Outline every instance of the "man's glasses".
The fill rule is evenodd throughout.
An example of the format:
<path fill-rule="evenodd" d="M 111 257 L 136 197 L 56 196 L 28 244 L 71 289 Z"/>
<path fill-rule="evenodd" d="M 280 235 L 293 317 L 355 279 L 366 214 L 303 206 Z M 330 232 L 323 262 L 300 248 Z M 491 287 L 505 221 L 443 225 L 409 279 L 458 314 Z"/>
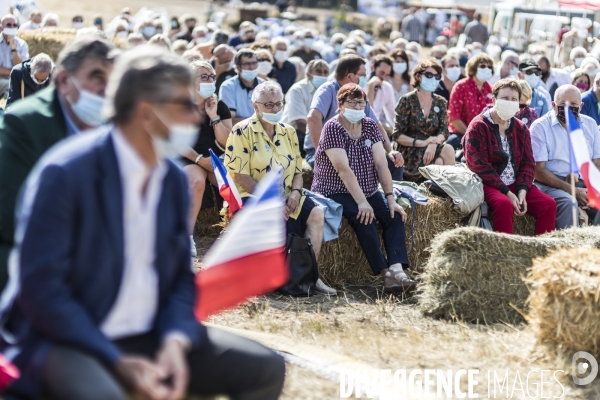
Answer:
<path fill-rule="evenodd" d="M 428 72 L 423 72 L 422 75 L 429 79 L 432 78 L 434 78 L 439 81 L 440 79 L 441 81 L 441 74 L 435 73 L 437 74 L 432 73 L 427 71 Z"/>
<path fill-rule="evenodd" d="M 541 70 L 528 70 L 524 71 L 521 72 L 523 72 L 527 75 L 532 75 L 541 76 L 542 74 Z"/>
<path fill-rule="evenodd" d="M 19 27 L 18 26 L 15 22 L 15 24 L 10 23 L 6 23 L 1 26 L 11 28 Z"/>
<path fill-rule="evenodd" d="M 201 80 L 199 81 L 206 82 L 213 81 L 216 79 L 216 75 L 212 74 L 208 75 L 209 74 L 202 74 L 196 77 L 196 81 Z"/>
<path fill-rule="evenodd" d="M 258 61 L 253 61 L 255 62 L 245 62 L 241 64 L 242 69 L 243 68 L 247 68 L 254 69 L 257 67 L 258 67 Z"/>
<path fill-rule="evenodd" d="M 346 100 L 345 103 L 346 103 L 353 108 L 359 107 L 357 108 L 362 108 L 366 107 L 366 102 L 364 101 L 358 101 L 350 100 Z"/>
<path fill-rule="evenodd" d="M 485 68 L 489 69 L 493 69 L 493 67 L 494 66 L 485 64 L 481 64 L 477 66 L 479 67 L 477 68 L 481 69 L 485 69 Z"/>
<path fill-rule="evenodd" d="M 268 110 L 278 109 L 282 109 L 285 104 L 284 100 L 279 102 L 273 103 L 274 102 L 265 103 L 257 102 L 257 103 L 262 105 Z"/>

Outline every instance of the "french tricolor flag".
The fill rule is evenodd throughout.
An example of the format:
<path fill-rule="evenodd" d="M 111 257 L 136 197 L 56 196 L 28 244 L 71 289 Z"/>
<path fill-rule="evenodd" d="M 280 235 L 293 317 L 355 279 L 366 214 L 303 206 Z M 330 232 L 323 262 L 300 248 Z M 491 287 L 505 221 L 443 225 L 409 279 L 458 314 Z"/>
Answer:
<path fill-rule="evenodd" d="M 586 185 L 589 205 L 600 210 L 600 172 L 591 160 L 586 140 L 578 121 L 574 116 L 569 107 L 565 105 L 565 111 L 568 130 L 570 134 L 571 152 L 571 171 L 580 173 Z"/>
<path fill-rule="evenodd" d="M 20 372 L 17 367 L 12 364 L 5 356 L 0 353 L 0 392 L 4 390 L 16 379 L 20 378 Z"/>
<path fill-rule="evenodd" d="M 277 171 L 273 171 L 260 181 L 255 190 L 254 195 L 232 221 L 227 230 L 215 243 L 203 260 L 205 268 L 196 275 L 198 293 L 195 313 L 198 320 L 203 321 L 209 316 L 226 309 L 234 307 L 251 297 L 267 293 L 285 284 L 288 279 L 288 269 L 284 251 L 285 241 L 284 200 L 280 191 L 281 183 L 281 176 Z"/>
<path fill-rule="evenodd" d="M 219 186 L 219 193 L 228 204 L 229 213 L 229 217 L 239 210 L 243 207 L 241 197 L 230 175 L 221 161 L 218 156 L 215 155 L 213 151 L 209 149 L 216 179 Z"/>

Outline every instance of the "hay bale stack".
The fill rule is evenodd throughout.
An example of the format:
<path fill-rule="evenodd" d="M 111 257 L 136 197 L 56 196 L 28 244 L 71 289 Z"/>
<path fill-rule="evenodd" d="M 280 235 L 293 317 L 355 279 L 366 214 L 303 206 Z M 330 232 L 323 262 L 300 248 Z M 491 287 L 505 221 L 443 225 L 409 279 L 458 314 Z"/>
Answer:
<path fill-rule="evenodd" d="M 76 29 L 70 29 L 45 28 L 34 30 L 19 32 L 19 37 L 27 42 L 29 49 L 29 53 L 31 57 L 43 52 L 49 55 L 52 59 L 56 61 L 62 48 L 76 38 Z"/>
<path fill-rule="evenodd" d="M 544 257 L 554 250 L 579 246 L 591 248 L 600 244 L 600 228 L 591 227 L 548 234 L 537 238 L 495 233 L 477 228 L 461 228 L 441 234 L 432 241 L 431 256 L 422 275 L 420 307 L 424 315 L 450 319 L 456 318 L 469 322 L 491 323 L 500 322 L 519 323 L 525 320 L 516 309 L 525 311 L 529 292 L 523 280 L 536 257 Z"/>
<path fill-rule="evenodd" d="M 306 189 L 310 190 L 311 188 L 312 183 L 313 179 L 313 169 L 304 158 L 302 163 L 303 183 L 303 187 Z"/>
<path fill-rule="evenodd" d="M 203 237 L 208 236 L 218 236 L 223 229 L 223 224 L 222 219 L 219 213 L 220 211 L 216 206 L 208 208 L 201 209 L 199 213 L 196 221 L 195 230 L 198 235 Z"/>
<path fill-rule="evenodd" d="M 526 281 L 531 287 L 531 293 L 529 297 L 530 310 L 527 318 L 538 341 L 552 358 L 566 358 L 569 362 L 576 351 L 585 351 L 600 359 L 600 250 L 576 248 L 559 250 L 546 258 L 536 260 Z"/>

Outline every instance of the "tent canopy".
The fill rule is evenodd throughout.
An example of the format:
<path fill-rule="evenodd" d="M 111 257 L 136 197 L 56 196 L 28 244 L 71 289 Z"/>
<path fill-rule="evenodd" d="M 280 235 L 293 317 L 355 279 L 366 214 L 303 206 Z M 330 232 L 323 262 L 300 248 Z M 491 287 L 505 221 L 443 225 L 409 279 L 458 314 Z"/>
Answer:
<path fill-rule="evenodd" d="M 558 2 L 560 7 L 564 7 L 581 8 L 589 10 L 600 10 L 600 0 L 559 0 Z"/>

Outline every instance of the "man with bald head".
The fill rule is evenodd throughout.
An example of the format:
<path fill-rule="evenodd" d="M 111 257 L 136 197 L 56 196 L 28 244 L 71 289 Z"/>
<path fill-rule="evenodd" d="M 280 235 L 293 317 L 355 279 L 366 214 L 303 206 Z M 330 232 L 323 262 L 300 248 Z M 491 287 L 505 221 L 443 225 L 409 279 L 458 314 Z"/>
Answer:
<path fill-rule="evenodd" d="M 572 85 L 563 85 L 556 90 L 555 99 L 552 103 L 552 110 L 532 124 L 530 130 L 534 157 L 536 162 L 535 183 L 540 190 L 554 198 L 557 204 L 556 223 L 556 230 L 573 227 L 571 185 L 570 187 L 571 160 L 569 139 L 565 119 L 565 108 L 569 107 L 579 122 L 586 140 L 590 156 L 595 165 L 600 168 L 600 136 L 596 122 L 591 117 L 579 113 L 582 106 L 581 94 L 578 88 Z M 576 197 L 579 207 L 584 209 L 595 225 L 599 222 L 596 210 L 588 206 L 587 190 L 580 174 L 576 173 Z M 579 220 L 579 210 L 576 216 Z"/>

